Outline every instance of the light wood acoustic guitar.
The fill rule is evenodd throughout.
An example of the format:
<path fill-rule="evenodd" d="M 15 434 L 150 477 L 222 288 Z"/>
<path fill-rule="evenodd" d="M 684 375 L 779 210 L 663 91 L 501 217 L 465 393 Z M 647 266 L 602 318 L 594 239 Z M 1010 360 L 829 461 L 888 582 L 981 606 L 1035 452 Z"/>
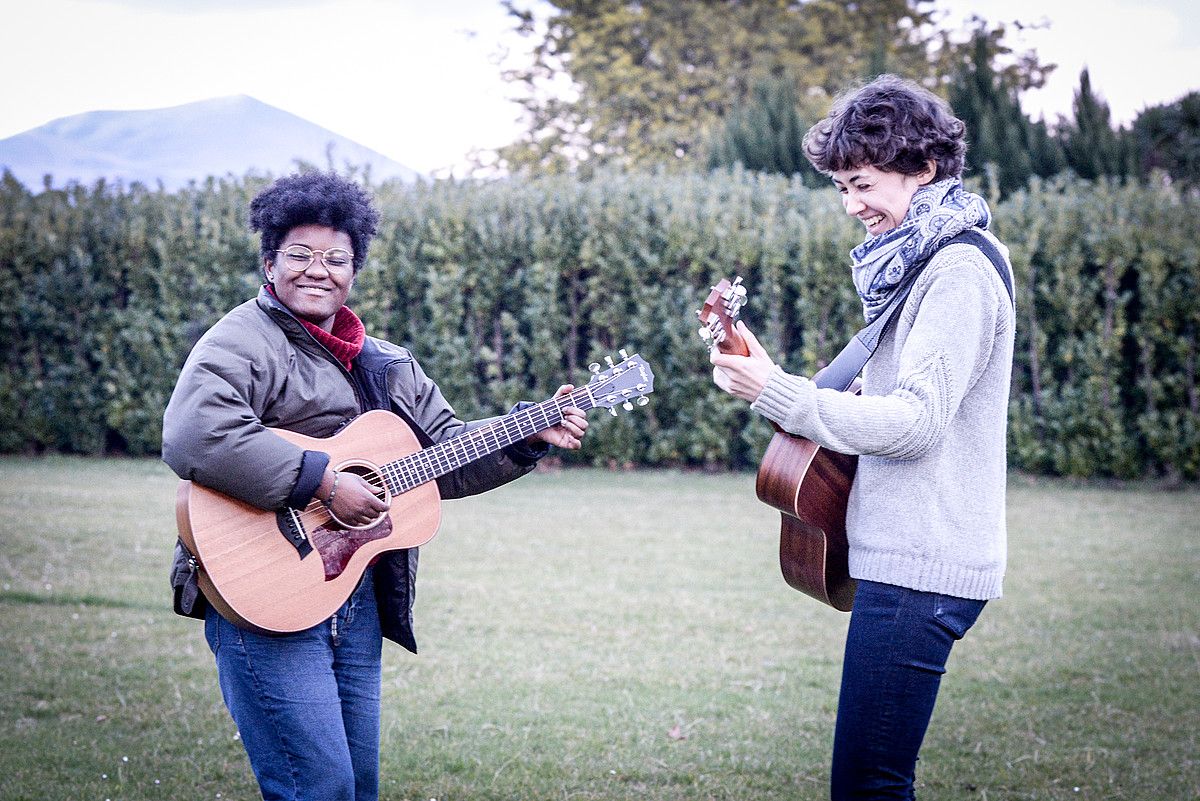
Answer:
<path fill-rule="evenodd" d="M 272 428 L 277 435 L 306 449 L 329 452 L 333 469 L 357 473 L 373 484 L 390 508 L 366 526 L 351 529 L 337 524 L 319 500 L 302 509 L 263 510 L 196 483 L 181 481 L 177 494 L 176 513 L 179 536 L 196 561 L 199 587 L 209 602 L 229 621 L 262 634 L 300 631 L 329 618 L 353 592 L 367 566 L 381 553 L 423 545 L 435 535 L 440 523 L 440 495 L 435 479 L 561 422 L 563 408 L 570 406 L 586 411 L 596 407 L 608 408 L 615 416 L 617 406 L 644 405 L 653 389 L 653 372 L 640 356 L 621 353 L 623 360 L 603 371 L 593 363 L 589 382 L 562 397 L 550 399 L 499 418 L 425 449 L 405 421 L 388 411 L 367 411 L 330 438 L 316 438 Z"/>
<path fill-rule="evenodd" d="M 831 451 L 807 439 L 784 432 L 777 427 L 761 461 L 756 481 L 758 499 L 781 512 L 779 560 L 784 579 L 793 588 L 842 611 L 851 610 L 856 586 L 848 571 L 848 547 L 845 523 L 847 503 L 857 464 L 857 457 Z M 749 348 L 733 327 L 747 294 L 738 276 L 733 282 L 723 278 L 713 289 L 697 314 L 702 324 L 701 337 L 723 353 L 749 356 Z"/>

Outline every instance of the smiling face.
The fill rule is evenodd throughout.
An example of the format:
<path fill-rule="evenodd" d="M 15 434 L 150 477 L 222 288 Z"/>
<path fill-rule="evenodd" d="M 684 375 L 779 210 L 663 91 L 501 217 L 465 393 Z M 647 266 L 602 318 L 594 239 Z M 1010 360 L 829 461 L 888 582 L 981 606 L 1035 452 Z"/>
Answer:
<path fill-rule="evenodd" d="M 932 180 L 936 171 L 934 163 L 930 160 L 925 171 L 917 175 L 908 175 L 896 172 L 887 172 L 870 165 L 832 172 L 832 179 L 841 194 L 846 213 L 862 221 L 869 236 L 876 236 L 898 227 L 906 215 L 916 190 Z"/>
<path fill-rule="evenodd" d="M 331 271 L 319 256 L 301 272 L 287 267 L 289 257 L 277 252 L 274 259 L 264 261 L 267 278 L 273 285 L 277 298 L 297 316 L 331 332 L 335 315 L 346 303 L 355 275 L 352 266 Z M 278 249 L 284 250 L 293 245 L 302 245 L 314 251 L 325 251 L 336 248 L 352 251 L 350 235 L 327 226 L 312 224 L 306 224 L 291 229 L 282 239 Z"/>

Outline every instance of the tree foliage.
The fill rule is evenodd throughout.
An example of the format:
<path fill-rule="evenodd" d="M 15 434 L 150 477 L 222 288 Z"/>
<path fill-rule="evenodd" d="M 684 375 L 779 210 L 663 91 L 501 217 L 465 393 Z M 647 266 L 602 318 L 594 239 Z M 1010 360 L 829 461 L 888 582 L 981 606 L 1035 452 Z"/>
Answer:
<path fill-rule="evenodd" d="M 599 168 L 662 169 L 742 165 L 748 169 L 792 175 L 808 172 L 798 143 L 807 124 L 825 113 L 834 95 L 883 71 L 894 72 L 943 93 L 968 126 L 970 168 L 978 172 L 993 164 L 1002 196 L 1018 190 L 1033 176 L 1047 178 L 1068 168 L 1084 179 L 1144 177 L 1158 169 L 1187 186 L 1194 186 L 1200 167 L 1200 102 L 1196 92 L 1174 103 L 1146 109 L 1129 131 L 1113 125 L 1108 107 L 1083 70 L 1070 117 L 1051 125 L 1026 117 L 1018 101 L 1022 91 L 1043 86 L 1054 65 L 1041 64 L 1035 52 L 1017 52 L 1008 44 L 1009 24 L 993 24 L 973 16 L 966 41 L 957 32 L 939 27 L 945 18 L 931 0 L 695 0 L 550 0 L 545 18 L 518 7 L 520 0 L 505 0 L 519 31 L 533 43 L 530 62 L 506 72 L 526 113 L 526 134 L 499 152 L 496 166 L 514 173 L 575 172 L 585 178 Z"/>
<path fill-rule="evenodd" d="M 1174 102 L 1145 109 L 1134 122 L 1131 133 L 1137 166 L 1142 175 L 1147 175 L 1156 170 L 1164 171 L 1172 180 L 1191 188 L 1200 188 L 1200 92 L 1191 92 Z"/>
<path fill-rule="evenodd" d="M 765 80 L 756 85 L 748 102 L 731 109 L 709 145 L 707 161 L 709 169 L 739 165 L 748 170 L 792 176 L 798 174 L 810 185 L 821 185 L 826 179 L 811 166 L 803 152 L 802 139 L 812 122 L 802 119 L 795 81 L 789 78 Z"/>
<path fill-rule="evenodd" d="M 500 151 L 504 164 L 513 170 L 535 165 L 543 170 L 607 164 L 623 167 L 691 163 L 703 158 L 702 144 L 733 107 L 744 102 L 760 82 L 788 77 L 804 88 L 801 99 L 815 109 L 850 82 L 884 68 L 932 81 L 933 69 L 929 56 L 931 13 L 923 8 L 930 0 L 814 0 L 810 2 L 717 0 L 556 0 L 543 29 L 531 12 L 519 10 L 511 0 L 508 4 L 521 32 L 536 39 L 531 65 L 506 73 L 509 80 L 523 89 L 528 131 L 520 141 Z"/>
<path fill-rule="evenodd" d="M 1031 121 L 1022 111 L 1018 97 L 1021 80 L 1016 73 L 996 68 L 998 58 L 1011 52 L 1003 45 L 1004 27 L 989 29 L 980 21 L 952 71 L 954 78 L 949 87 L 949 101 L 956 115 L 966 124 L 969 147 L 967 175 L 980 173 L 989 165 L 995 165 L 1000 192 L 1006 195 L 1025 185 L 1031 175 L 1049 177 L 1061 171 L 1066 166 L 1061 148 L 1050 135 L 1044 123 Z"/>
<path fill-rule="evenodd" d="M 1106 102 L 1092 88 L 1089 72 L 1086 68 L 1081 72 L 1079 86 L 1076 91 L 1073 102 L 1073 119 L 1063 125 L 1060 132 L 1067 164 L 1077 176 L 1087 179 L 1095 179 L 1107 176 L 1124 176 L 1129 174 L 1130 157 L 1126 137 L 1112 125 L 1110 110 Z"/>

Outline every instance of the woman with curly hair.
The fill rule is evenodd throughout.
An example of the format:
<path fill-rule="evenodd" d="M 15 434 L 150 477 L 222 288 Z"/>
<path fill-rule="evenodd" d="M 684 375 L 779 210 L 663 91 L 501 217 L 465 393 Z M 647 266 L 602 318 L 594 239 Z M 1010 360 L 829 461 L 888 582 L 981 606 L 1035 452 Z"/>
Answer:
<path fill-rule="evenodd" d="M 329 453 L 299 448 L 267 427 L 327 438 L 367 409 L 388 409 L 408 419 L 417 436 L 434 443 L 449 439 L 477 424 L 461 421 L 407 349 L 366 335 L 363 323 L 346 304 L 377 225 L 378 215 L 364 189 L 334 174 L 313 172 L 280 179 L 252 200 L 249 224 L 261 234 L 261 265 L 265 282 L 256 297 L 231 310 L 200 339 L 185 362 L 164 416 L 163 458 L 177 474 L 265 510 L 304 509 L 313 498 L 325 504 L 333 518 L 351 527 L 371 522 L 388 508 L 365 479 L 354 473 L 331 469 Z M 415 652 L 411 613 L 417 562 L 416 549 L 385 552 L 365 573 L 351 596 L 329 620 L 297 633 L 269 635 L 243 629 L 225 619 L 198 591 L 190 556 L 179 546 L 172 575 L 177 612 L 204 619 L 206 639 L 215 657 L 221 692 L 239 732 L 264 799 L 370 801 L 378 796 L 380 715 L 381 641 L 384 636 Z M 485 491 L 530 472 L 551 445 L 577 449 L 588 425 L 582 411 L 568 406 L 559 424 L 437 479 L 440 496 L 452 499 Z"/>
<path fill-rule="evenodd" d="M 803 146 L 814 167 L 831 177 L 847 213 L 862 223 L 867 238 L 851 251 L 850 273 L 869 323 L 890 310 L 893 315 L 864 371 L 861 395 L 851 394 L 781 370 L 741 321 L 736 329 L 749 346 L 749 357 L 713 353 L 715 383 L 785 430 L 837 452 L 859 456 L 846 514 L 850 575 L 858 581 L 847 636 L 832 759 L 832 799 L 914 798 L 915 765 L 952 645 L 973 625 L 988 599 L 999 598 L 1006 560 L 1005 498 L 1007 409 L 1014 336 L 1014 313 L 1007 250 L 988 230 L 991 215 L 984 199 L 962 188 L 966 128 L 941 99 L 912 83 L 887 74 L 837 100 L 828 116 L 807 132 Z M 887 307 L 899 298 L 899 313 Z"/>

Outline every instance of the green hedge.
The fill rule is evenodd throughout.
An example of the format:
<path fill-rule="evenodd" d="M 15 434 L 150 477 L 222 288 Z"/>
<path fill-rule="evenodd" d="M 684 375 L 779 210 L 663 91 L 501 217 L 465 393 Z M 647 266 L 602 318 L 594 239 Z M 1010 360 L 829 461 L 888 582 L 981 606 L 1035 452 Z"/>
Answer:
<path fill-rule="evenodd" d="M 835 192 L 753 173 L 717 173 L 709 175 L 610 174 L 586 182 L 568 178 L 374 187 L 383 223 L 350 302 L 373 334 L 410 346 L 464 417 L 496 413 L 520 398 L 541 399 L 563 382 L 586 380 L 586 365 L 625 347 L 641 353 L 655 369 L 657 389 L 650 405 L 612 420 L 598 417 L 585 449 L 565 458 L 603 464 L 753 466 L 771 434 L 766 424 L 714 386 L 693 313 L 720 276 L 743 275 L 752 297 L 743 315 L 791 371 L 809 373 L 824 363 L 860 325 L 861 311 L 848 281 L 847 252 L 861 237 L 861 227 L 843 215 Z M 159 447 L 161 413 L 190 344 L 224 312 L 255 292 L 258 280 L 257 243 L 245 222 L 247 204 L 265 179 L 215 180 L 175 193 L 101 184 L 33 194 L 7 175 L 0 186 L 0 452 L 154 453 Z M 1063 475 L 1200 477 L 1200 402 L 1197 389 L 1200 253 L 1190 232 L 1199 204 L 1170 189 L 1061 180 L 1033 185 L 996 208 L 997 231 L 1011 249 L 1017 278 L 1019 326 L 1011 408 L 1010 463 L 1024 470 Z"/>

